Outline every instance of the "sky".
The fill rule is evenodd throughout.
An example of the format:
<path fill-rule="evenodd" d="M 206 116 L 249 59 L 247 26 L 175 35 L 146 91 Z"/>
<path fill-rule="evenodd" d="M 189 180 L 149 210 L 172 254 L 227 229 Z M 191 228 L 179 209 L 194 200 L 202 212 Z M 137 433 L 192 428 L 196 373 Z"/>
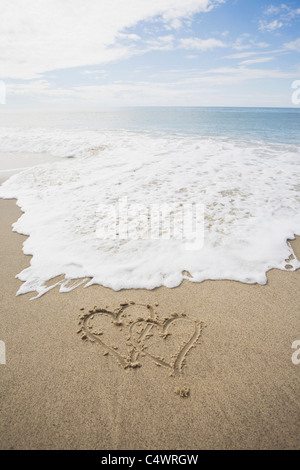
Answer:
<path fill-rule="evenodd" d="M 300 84 L 300 0 L 289 1 L 239 0 L 0 0 L 0 88 L 6 92 L 5 108 L 27 107 L 84 108 L 107 106 L 243 106 L 300 107 L 292 99 L 293 93 Z"/>

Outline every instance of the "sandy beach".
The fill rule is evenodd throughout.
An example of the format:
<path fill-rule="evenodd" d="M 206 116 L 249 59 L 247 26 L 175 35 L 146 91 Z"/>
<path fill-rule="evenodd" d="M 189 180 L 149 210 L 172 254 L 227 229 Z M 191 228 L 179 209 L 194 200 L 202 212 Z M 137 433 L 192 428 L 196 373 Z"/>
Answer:
<path fill-rule="evenodd" d="M 0 450 L 97 450 L 95 465 L 118 464 L 196 464 L 202 450 L 300 450 L 300 1 L 269 2 L 215 0 L 159 0 L 69 1 L 1 0 L 0 41 Z M 158 456 L 156 460 L 139 459 L 138 455 Z M 132 454 L 135 460 L 117 456 Z"/>
<path fill-rule="evenodd" d="M 13 200 L 1 201 L 1 306 L 0 339 L 6 343 L 6 365 L 0 365 L 0 449 L 293 449 L 300 448 L 299 422 L 300 416 L 300 366 L 292 363 L 292 343 L 300 338 L 300 272 L 269 271 L 267 285 L 250 285 L 229 281 L 206 281 L 199 284 L 186 281 L 175 289 L 161 288 L 153 290 L 124 290 L 117 292 L 100 286 L 80 287 L 68 293 L 59 293 L 57 287 L 35 301 L 30 294 L 15 297 L 21 282 L 14 277 L 30 263 L 30 257 L 22 254 L 22 245 L 25 237 L 11 231 L 11 224 L 19 218 L 21 212 Z M 296 255 L 300 256 L 300 238 L 292 242 Z"/>

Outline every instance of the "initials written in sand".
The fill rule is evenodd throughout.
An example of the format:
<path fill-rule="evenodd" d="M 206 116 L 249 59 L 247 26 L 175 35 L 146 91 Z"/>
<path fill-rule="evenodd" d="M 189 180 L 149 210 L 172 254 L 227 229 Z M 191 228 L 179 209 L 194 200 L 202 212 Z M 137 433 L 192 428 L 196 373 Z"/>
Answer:
<path fill-rule="evenodd" d="M 101 345 L 105 356 L 111 356 L 125 369 L 134 369 L 142 366 L 144 359 L 152 360 L 156 365 L 168 371 L 170 376 L 180 375 L 185 364 L 186 357 L 190 350 L 198 344 L 204 327 L 203 322 L 189 318 L 183 313 L 173 313 L 168 317 L 160 318 L 157 310 L 158 304 L 152 305 L 139 304 L 131 302 L 121 304 L 114 310 L 95 307 L 86 313 L 81 313 L 78 333 L 84 341 L 90 341 Z"/>

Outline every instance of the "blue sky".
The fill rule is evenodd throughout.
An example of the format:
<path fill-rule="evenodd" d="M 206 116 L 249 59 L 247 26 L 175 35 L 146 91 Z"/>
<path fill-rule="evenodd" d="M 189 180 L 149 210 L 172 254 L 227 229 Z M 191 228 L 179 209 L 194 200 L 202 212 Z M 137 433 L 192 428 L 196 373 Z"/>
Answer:
<path fill-rule="evenodd" d="M 293 81 L 300 80 L 300 1 L 224 0 L 7 0 L 1 0 L 0 51 L 0 78 L 6 85 L 6 107 L 46 107 L 157 106 L 299 106 L 291 102 Z"/>

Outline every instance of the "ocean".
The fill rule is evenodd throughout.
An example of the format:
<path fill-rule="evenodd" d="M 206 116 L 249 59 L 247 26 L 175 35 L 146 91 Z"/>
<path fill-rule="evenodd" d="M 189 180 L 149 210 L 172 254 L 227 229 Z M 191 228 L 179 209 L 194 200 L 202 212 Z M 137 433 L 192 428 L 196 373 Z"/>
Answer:
<path fill-rule="evenodd" d="M 228 279 L 249 283 L 266 283 L 266 274 L 269 269 L 296 270 L 300 265 L 288 241 L 300 232 L 300 109 L 264 108 L 191 108 L 110 108 L 99 110 L 69 111 L 1 111 L 0 116 L 0 175 L 16 173 L 0 187 L 0 198 L 15 198 L 24 213 L 14 225 L 14 230 L 29 236 L 24 244 L 23 253 L 32 255 L 30 266 L 17 275 L 23 282 L 17 294 L 36 291 L 38 297 L 59 283 L 61 292 L 71 289 L 83 281 L 85 285 L 100 284 L 118 290 L 125 288 L 153 288 L 164 285 L 171 288 L 179 285 L 183 279 L 199 282 L 209 279 Z M 66 279 L 51 283 L 47 282 L 61 275 Z"/>

